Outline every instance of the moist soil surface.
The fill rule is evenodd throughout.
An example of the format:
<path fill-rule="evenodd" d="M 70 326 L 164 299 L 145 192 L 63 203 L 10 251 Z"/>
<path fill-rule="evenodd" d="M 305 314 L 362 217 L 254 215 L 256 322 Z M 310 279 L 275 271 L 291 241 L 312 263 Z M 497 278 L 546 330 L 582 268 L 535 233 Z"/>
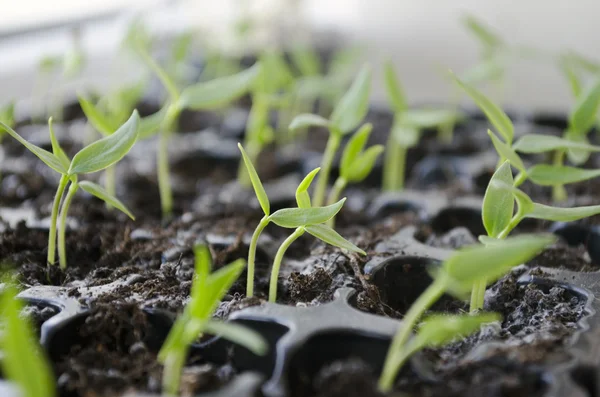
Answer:
<path fill-rule="evenodd" d="M 235 180 L 238 167 L 237 136 L 232 139 L 223 130 L 227 115 L 186 114 L 183 132 L 173 135 L 170 157 L 175 207 L 173 217 L 161 220 L 154 160 L 155 141 L 141 141 L 117 167 L 118 195 L 137 217 L 135 222 L 82 192 L 76 197 L 70 211 L 66 242 L 68 266 L 64 271 L 46 263 L 49 214 L 58 176 L 12 139 L 5 139 L 0 194 L 0 261 L 5 269 L 12 269 L 22 289 L 50 284 L 90 309 L 62 354 L 51 358 L 61 396 L 119 396 L 128 391 L 160 392 L 162 367 L 157 360 L 156 328 L 148 322 L 147 309 L 160 309 L 179 314 L 188 300 L 194 268 L 193 247 L 199 243 L 209 245 L 215 269 L 247 255 L 250 237 L 262 214 L 251 190 L 240 189 Z M 463 341 L 419 354 L 419 369 L 405 370 L 397 381 L 396 389 L 417 396 L 544 396 L 548 368 L 571 359 L 566 348 L 584 315 L 585 298 L 561 287 L 517 284 L 517 277 L 528 267 L 543 266 L 582 271 L 597 271 L 599 264 L 590 259 L 585 244 L 570 245 L 561 240 L 531 262 L 488 288 L 485 309 L 502 314 L 504 320 Z M 394 307 L 381 300 L 379 290 L 363 273 L 363 265 L 374 256 L 393 256 L 402 252 L 375 252 L 375 247 L 408 225 L 417 227 L 417 239 L 434 247 L 456 248 L 476 238 L 482 225 L 473 224 L 472 218 L 456 217 L 441 231 L 434 222 L 417 211 L 388 207 L 372 215 L 367 209 L 379 194 L 380 164 L 364 184 L 347 188 L 348 203 L 338 217 L 336 230 L 368 253 L 366 258 L 344 253 L 307 235 L 297 240 L 287 252 L 279 278 L 278 303 L 295 306 L 318 305 L 332 301 L 337 288 L 350 287 L 356 289 L 355 307 L 377 315 L 401 318 L 406 308 Z M 452 168 L 453 162 L 480 156 L 491 149 L 481 117 L 472 117 L 458 127 L 453 144 L 442 144 L 428 133 L 416 149 L 409 151 L 407 188 L 449 198 L 483 194 L 496 158 L 466 175 Z M 271 200 L 272 210 L 295 205 L 294 193 L 298 182 L 316 160 L 307 153 L 323 150 L 326 131 L 309 130 L 309 139 L 290 152 L 287 148 L 267 147 L 257 166 Z M 353 357 L 326 365 L 293 396 L 379 396 L 373 367 Z M 265 303 L 271 266 L 276 249 L 291 231 L 269 225 L 259 243 L 254 298 L 245 298 L 246 273 L 231 288 L 215 315 L 224 318 L 244 307 Z M 234 377 L 238 371 L 231 363 L 215 364 L 200 355 L 190 355 L 183 378 L 184 395 L 217 389 Z M 70 156 L 80 149 L 89 130 L 81 119 L 74 118 L 56 126 L 58 138 Z M 369 143 L 385 143 L 392 118 L 387 112 L 373 110 L 368 117 L 375 127 Z M 17 129 L 25 138 L 47 149 L 50 145 L 46 126 L 22 124 Z M 37 327 L 58 312 L 54 307 L 37 304 L 26 308 Z M 585 183 L 572 188 L 571 202 L 598 201 L 598 191 Z M 535 201 L 548 202 L 548 192 L 524 184 Z M 547 231 L 551 225 L 536 221 L 514 231 Z M 445 311 L 456 313 L 467 309 L 463 302 L 451 302 Z M 90 288 L 108 286 L 98 293 L 89 295 Z M 248 104 L 241 102 L 238 110 L 248 112 Z M 101 183 L 101 174 L 88 177 Z M 472 140 L 473 133 L 484 138 Z M 306 156 L 288 155 L 307 152 Z"/>

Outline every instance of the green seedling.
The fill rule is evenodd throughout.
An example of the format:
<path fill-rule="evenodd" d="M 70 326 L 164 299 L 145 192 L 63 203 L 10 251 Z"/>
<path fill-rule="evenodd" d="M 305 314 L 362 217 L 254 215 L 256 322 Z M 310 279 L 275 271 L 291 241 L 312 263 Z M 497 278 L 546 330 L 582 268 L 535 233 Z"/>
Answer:
<path fill-rule="evenodd" d="M 80 150 L 72 159 L 68 158 L 56 139 L 52 125 L 52 119 L 49 120 L 49 130 L 52 146 L 52 152 L 48 151 L 30 143 L 8 126 L 0 122 L 0 127 L 24 146 L 52 169 L 61 174 L 59 183 L 52 207 L 49 235 L 47 263 L 52 265 L 55 260 L 57 222 L 61 200 L 58 240 L 59 261 L 61 269 L 65 269 L 67 264 L 65 238 L 67 215 L 72 200 L 79 188 L 95 196 L 123 212 L 133 219 L 131 212 L 115 197 L 109 194 L 101 186 L 89 181 L 78 181 L 79 175 L 97 172 L 107 168 L 118 162 L 127 154 L 134 144 L 138 136 L 139 117 L 137 111 L 134 111 L 128 121 L 123 124 L 116 132 L 89 145 Z M 63 200 L 64 193 L 70 181 L 70 185 L 66 195 Z"/>
<path fill-rule="evenodd" d="M 528 218 L 565 222 L 577 220 L 595 215 L 600 213 L 600 205 L 570 208 L 556 207 L 535 203 L 523 192 L 516 187 L 509 160 L 507 160 L 498 168 L 492 177 L 486 191 L 482 205 L 482 219 L 487 235 L 478 237 L 483 244 L 494 244 L 498 241 L 506 238 L 523 219 Z M 485 291 L 488 280 L 482 279 L 473 285 L 471 296 L 470 309 L 473 312 L 483 307 Z M 557 170 L 548 171 L 533 171 L 534 174 L 538 173 L 553 182 L 558 178 L 563 178 L 567 174 Z M 517 210 L 515 211 L 515 201 Z"/>
<path fill-rule="evenodd" d="M 320 169 L 318 168 L 310 172 L 299 185 L 296 191 L 296 197 L 298 208 L 288 208 L 279 210 L 271 214 L 269 200 L 261 181 L 251 161 L 242 146 L 238 144 L 252 184 L 257 198 L 264 214 L 253 234 L 249 248 L 248 265 L 247 296 L 253 296 L 253 289 L 256 247 L 261 233 L 270 222 L 284 228 L 291 228 L 296 229 L 282 244 L 278 250 L 274 261 L 271 275 L 269 293 L 269 301 L 275 302 L 277 293 L 277 282 L 280 268 L 285 252 L 294 241 L 306 232 L 331 245 L 365 255 L 366 253 L 345 239 L 330 227 L 324 224 L 338 213 L 345 202 L 345 198 L 331 205 L 324 207 L 312 207 L 308 189 L 314 178 Z"/>
<path fill-rule="evenodd" d="M 463 114 L 456 110 L 437 108 L 426 108 L 412 109 L 408 107 L 406 96 L 398 78 L 394 71 L 392 63 L 388 61 L 384 67 L 385 86 L 390 106 L 394 114 L 394 120 L 386 146 L 383 175 L 383 191 L 398 191 L 404 189 L 407 151 L 418 144 L 423 130 L 428 129 L 438 129 L 438 134 L 443 134 L 452 129 L 456 122 L 463 118 Z"/>
<path fill-rule="evenodd" d="M 20 389 L 20 397 L 53 397 L 57 395 L 52 369 L 46 356 L 36 340 L 32 325 L 27 317 L 21 316 L 22 305 L 16 297 L 17 291 L 14 285 L 5 281 L 0 298 L 0 304 L 2 332 L 0 334 L 0 345 L 3 355 L 1 362 L 3 377 L 12 382 Z"/>
<path fill-rule="evenodd" d="M 412 305 L 404 317 L 401 325 L 392 340 L 379 381 L 379 389 L 384 392 L 390 391 L 402 365 L 414 350 L 430 345 L 434 346 L 448 342 L 460 335 L 475 332 L 482 323 L 497 320 L 494 315 L 475 316 L 472 323 L 463 317 L 451 318 L 452 322 L 445 324 L 437 317 L 409 341 L 410 336 L 415 326 L 429 308 L 446 292 L 463 299 L 471 289 L 474 283 L 482 279 L 495 280 L 507 273 L 514 267 L 530 260 L 547 246 L 555 241 L 555 237 L 551 235 L 522 235 L 501 240 L 492 245 L 477 245 L 461 249 L 444 261 L 439 269 L 433 273 L 434 280 Z"/>
<path fill-rule="evenodd" d="M 170 136 L 177 127 L 180 114 L 184 109 L 197 110 L 218 109 L 228 104 L 246 93 L 252 86 L 260 73 L 260 63 L 256 64 L 250 68 L 234 75 L 197 83 L 184 89 L 180 92 L 172 78 L 164 71 L 148 53 L 145 48 L 139 47 L 140 54 L 148 66 L 158 77 L 168 93 L 168 100 L 164 107 L 165 115 L 158 130 L 159 136 L 157 154 L 157 173 L 163 217 L 171 217 L 173 206 L 172 190 L 169 178 L 168 143 Z"/>
<path fill-rule="evenodd" d="M 376 163 L 377 159 L 384 149 L 383 145 L 374 145 L 365 150 L 365 146 L 372 130 L 372 124 L 365 124 L 358 130 L 348 142 L 343 152 L 340 164 L 340 175 L 336 180 L 329 194 L 327 204 L 330 205 L 338 201 L 340 195 L 349 183 L 358 183 L 364 180 L 371 172 Z M 335 223 L 335 217 L 332 217 L 327 223 L 328 226 L 333 228 Z"/>
<path fill-rule="evenodd" d="M 371 77 L 371 68 L 365 65 L 361 70 L 350 88 L 338 103 L 329 119 L 313 114 L 303 114 L 296 116 L 290 125 L 290 130 L 295 130 L 299 128 L 315 127 L 323 127 L 329 129 L 329 137 L 322 160 L 321 167 L 322 171 L 313 194 L 313 202 L 315 206 L 319 207 L 324 204 L 329 176 L 335 155 L 341 143 L 342 138 L 356 128 L 366 116 L 368 109 L 368 105 Z"/>
<path fill-rule="evenodd" d="M 164 365 L 163 376 L 163 394 L 170 396 L 178 395 L 181 375 L 191 344 L 197 340 L 205 334 L 217 335 L 245 347 L 257 355 L 262 355 L 266 354 L 268 347 L 263 337 L 256 332 L 246 327 L 230 322 L 225 322 L 213 319 L 214 313 L 223 297 L 238 278 L 244 268 L 245 264 L 243 259 L 239 259 L 213 272 L 210 254 L 207 246 L 198 246 L 194 248 L 195 258 L 195 273 L 192 284 L 190 298 L 181 315 L 177 318 L 166 339 L 158 355 L 158 360 Z"/>

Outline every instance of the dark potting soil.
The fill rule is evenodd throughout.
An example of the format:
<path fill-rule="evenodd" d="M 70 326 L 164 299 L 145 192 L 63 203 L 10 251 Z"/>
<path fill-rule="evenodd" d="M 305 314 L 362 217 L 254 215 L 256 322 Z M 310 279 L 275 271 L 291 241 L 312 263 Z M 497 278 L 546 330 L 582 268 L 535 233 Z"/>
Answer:
<path fill-rule="evenodd" d="M 159 346 L 147 344 L 150 329 L 144 309 L 152 308 L 180 312 L 188 299 L 193 275 L 193 245 L 208 242 L 216 269 L 238 258 L 247 258 L 249 237 L 262 215 L 252 196 L 221 198 L 237 173 L 237 160 L 225 148 L 211 154 L 193 132 L 213 127 L 222 134 L 225 114 L 191 113 L 182 118 L 182 133 L 174 136 L 173 146 L 186 149 L 184 154 L 173 153 L 171 157 L 176 217 L 162 222 L 153 161 L 154 142 L 139 142 L 139 149 L 117 166 L 118 194 L 138 217 L 135 223 L 123 215 L 106 209 L 102 203 L 82 193 L 76 197 L 69 215 L 75 225 L 67 231 L 68 268 L 63 272 L 56 266 L 46 266 L 48 227 L 36 222 L 48 217 L 58 176 L 9 138 L 3 143 L 9 167 L 0 184 L 0 207 L 31 210 L 35 223 L 0 224 L 0 263 L 15 269 L 23 287 L 50 285 L 60 287 L 91 310 L 66 354 L 53 361 L 62 396 L 117 396 L 128 390 L 159 391 L 162 366 L 155 360 Z M 542 368 L 568 359 L 562 349 L 584 314 L 582 301 L 563 289 L 517 285 L 513 274 L 493 285 L 486 295 L 486 309 L 503 314 L 502 327 L 491 328 L 460 343 L 424 353 L 428 376 L 399 378 L 398 388 L 418 396 L 543 396 Z M 290 247 L 280 273 L 278 303 L 294 306 L 317 305 L 331 301 L 338 287 L 353 287 L 357 292 L 354 304 L 363 311 L 400 318 L 404 311 L 381 302 L 378 289 L 362 272 L 366 258 L 347 255 L 306 235 Z M 423 241 L 439 247 L 459 247 L 470 241 L 463 230 L 445 238 L 414 211 L 388 212 L 369 218 L 363 209 L 377 193 L 362 187 L 377 185 L 382 173 L 379 165 L 370 181 L 346 194 L 359 204 L 347 205 L 337 218 L 338 231 L 373 256 L 375 246 L 408 225 L 417 226 Z M 310 382 L 311 396 L 381 396 L 376 390 L 376 376 L 366 363 L 352 359 L 327 364 Z M 230 290 L 215 315 L 226 319 L 232 312 L 266 301 L 271 265 L 276 248 L 291 231 L 269 226 L 257 253 L 256 298 L 245 298 L 245 272 Z M 485 132 L 482 139 L 470 139 L 486 126 L 478 121 L 461 126 L 452 145 L 443 146 L 429 132 L 407 158 L 408 186 L 423 187 L 417 165 L 428 155 L 468 156 L 491 148 Z M 237 374 L 234 367 L 207 362 L 201 357 L 189 357 L 182 386 L 190 394 L 217 388 Z M 560 241 L 527 265 L 594 271 L 597 266 L 586 258 L 584 247 L 570 247 Z M 258 171 L 266 184 L 293 173 L 300 179 L 308 164 L 290 162 L 281 165 L 276 147 L 269 147 L 261 158 Z M 455 197 L 469 193 L 481 193 L 474 175 L 469 182 L 432 178 L 440 194 Z M 372 111 L 367 119 L 375 126 L 370 142 L 385 144 L 392 118 L 386 112 Z M 56 130 L 65 149 L 72 155 L 84 144 L 80 140 L 71 141 L 67 128 L 80 131 L 83 124 L 75 120 Z M 22 127 L 19 131 L 49 150 L 47 131 L 43 125 L 36 129 Z M 307 149 L 321 152 L 326 141 L 324 131 L 310 130 Z M 53 307 L 29 308 L 38 327 L 56 312 Z M 293 185 L 273 207 L 294 204 Z M 597 194 L 590 186 L 574 188 L 573 193 Z M 89 288 L 109 285 L 102 293 L 88 294 Z M 455 301 L 446 308 L 455 312 L 466 307 Z M 531 197 L 543 202 L 546 191 Z M 499 342 L 483 352 L 478 346 Z M 432 175 L 455 175 L 443 170 Z M 235 146 L 236 138 L 222 147 Z M 461 226 L 459 216 L 453 226 Z"/>

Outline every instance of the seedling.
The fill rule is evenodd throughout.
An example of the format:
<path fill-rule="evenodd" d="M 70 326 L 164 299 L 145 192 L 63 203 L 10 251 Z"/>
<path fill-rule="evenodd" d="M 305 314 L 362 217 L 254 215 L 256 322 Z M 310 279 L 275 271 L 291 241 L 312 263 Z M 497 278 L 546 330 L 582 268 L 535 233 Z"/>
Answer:
<path fill-rule="evenodd" d="M 47 358 L 36 340 L 32 326 L 28 318 L 21 315 L 22 305 L 16 297 L 17 293 L 15 286 L 5 281 L 0 298 L 0 304 L 2 328 L 0 335 L 0 347 L 3 354 L 1 365 L 4 378 L 16 384 L 20 390 L 20 397 L 53 397 L 57 395 L 53 373 Z"/>
<path fill-rule="evenodd" d="M 151 70 L 156 74 L 167 91 L 169 96 L 168 100 L 164 107 L 165 111 L 165 116 L 159 129 L 159 137 L 157 153 L 157 173 L 163 217 L 170 217 L 173 206 L 172 191 L 169 178 L 168 143 L 169 138 L 176 128 L 181 112 L 186 109 L 194 110 L 213 109 L 220 108 L 246 93 L 251 87 L 260 72 L 260 64 L 256 63 L 253 67 L 231 76 L 219 78 L 209 81 L 197 83 L 184 89 L 180 92 L 172 78 L 164 71 L 148 53 L 145 48 L 140 47 L 139 51 L 143 59 Z"/>
<path fill-rule="evenodd" d="M 49 120 L 49 130 L 52 147 L 52 153 L 30 143 L 1 121 L 0 126 L 10 135 L 22 144 L 30 151 L 52 169 L 61 174 L 60 180 L 52 207 L 49 235 L 47 263 L 52 265 L 55 260 L 57 221 L 61 199 L 62 202 L 59 224 L 58 245 L 60 267 L 65 270 L 67 263 L 65 241 L 66 223 L 68 210 L 72 200 L 79 188 L 95 196 L 123 212 L 133 219 L 131 212 L 115 197 L 109 194 L 101 186 L 89 181 L 78 181 L 79 175 L 97 172 L 107 168 L 121 160 L 129 151 L 137 139 L 139 119 L 138 112 L 134 111 L 128 121 L 123 124 L 116 132 L 89 145 L 80 150 L 72 159 L 68 158 L 56 139 L 52 125 L 52 119 Z M 63 200 L 63 195 L 70 181 L 70 185 L 66 195 Z"/>
<path fill-rule="evenodd" d="M 212 273 L 212 262 L 208 248 L 204 246 L 198 246 L 194 249 L 195 257 L 195 273 L 191 287 L 190 300 L 185 307 L 183 313 L 177 318 L 166 339 L 158 355 L 158 360 L 164 365 L 163 378 L 163 393 L 170 396 L 178 396 L 181 374 L 191 344 L 206 333 L 220 336 L 246 348 L 258 355 L 264 355 L 267 351 L 268 347 L 263 337 L 256 332 L 246 327 L 230 322 L 225 322 L 213 319 L 213 315 L 221 300 L 233 283 L 237 280 L 245 265 L 244 260 L 239 259 L 217 270 Z"/>
<path fill-rule="evenodd" d="M 322 171 L 313 194 L 313 202 L 315 206 L 319 207 L 324 204 L 329 176 L 335 155 L 341 143 L 342 138 L 356 128 L 361 122 L 367 114 L 371 75 L 371 68 L 365 65 L 361 70 L 350 88 L 338 103 L 329 119 L 313 114 L 303 114 L 296 116 L 290 125 L 290 129 L 293 130 L 315 126 L 328 128 L 329 132 L 329 137 L 322 160 L 321 167 Z"/>
<path fill-rule="evenodd" d="M 518 237 L 512 237 L 487 246 L 477 245 L 461 249 L 448 258 L 434 274 L 434 280 L 412 305 L 404 317 L 400 327 L 394 336 L 387 355 L 379 382 L 379 389 L 384 392 L 390 391 L 401 366 L 411 354 L 423 347 L 440 345 L 448 342 L 459 336 L 477 331 L 480 324 L 498 319 L 493 315 L 474 316 L 472 322 L 461 316 L 452 318 L 445 324 L 443 318 L 436 317 L 430 322 L 426 322 L 424 326 L 410 342 L 409 339 L 414 327 L 428 309 L 445 293 L 450 293 L 462 299 L 471 289 L 474 283 L 481 279 L 496 280 L 508 272 L 514 267 L 528 261 L 547 246 L 555 241 L 555 237 L 551 235 L 522 235 Z"/>
<path fill-rule="evenodd" d="M 458 120 L 462 119 L 463 115 L 459 111 L 440 108 L 426 108 L 412 109 L 408 107 L 406 96 L 390 61 L 385 64 L 384 73 L 385 85 L 389 103 L 394 113 L 394 120 L 386 146 L 383 175 L 383 191 L 398 191 L 404 188 L 405 179 L 406 157 L 408 149 L 415 147 L 419 141 L 423 130 L 437 128 L 440 135 L 450 131 Z"/>
<path fill-rule="evenodd" d="M 284 254 L 291 244 L 302 235 L 307 232 L 327 243 L 340 248 L 360 253 L 364 255 L 367 254 L 350 242 L 346 240 L 330 227 L 324 224 L 326 222 L 337 214 L 345 202 L 345 198 L 331 205 L 324 207 L 311 207 L 311 200 L 307 191 L 314 178 L 320 169 L 318 168 L 309 173 L 300 184 L 296 191 L 296 200 L 299 208 L 288 208 L 279 210 L 271 214 L 269 200 L 261 181 L 251 161 L 242 146 L 238 144 L 257 198 L 264 214 L 253 234 L 249 248 L 248 265 L 247 296 L 253 296 L 253 289 L 256 247 L 261 233 L 271 221 L 280 227 L 296 229 L 282 244 L 276 254 L 271 274 L 269 293 L 269 301 L 275 302 L 277 293 L 277 283 L 279 271 Z"/>
<path fill-rule="evenodd" d="M 384 149 L 383 145 L 375 145 L 365 150 L 365 146 L 372 130 L 372 124 L 364 124 L 353 136 L 348 142 L 344 150 L 340 163 L 340 174 L 333 186 L 328 197 L 327 205 L 330 205 L 338 201 L 340 195 L 346 187 L 348 183 L 358 183 L 364 180 L 371 172 L 377 159 Z M 335 216 L 328 221 L 327 225 L 333 228 L 335 223 Z"/>

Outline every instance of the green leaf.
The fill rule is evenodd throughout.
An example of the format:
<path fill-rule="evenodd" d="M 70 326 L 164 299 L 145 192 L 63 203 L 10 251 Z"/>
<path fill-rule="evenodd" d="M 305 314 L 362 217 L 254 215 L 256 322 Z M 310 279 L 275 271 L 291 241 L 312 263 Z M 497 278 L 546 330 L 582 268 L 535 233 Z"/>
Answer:
<path fill-rule="evenodd" d="M 312 114 L 300 114 L 295 117 L 290 124 L 289 129 L 292 130 L 311 127 L 319 127 L 330 128 L 330 121 L 318 115 Z"/>
<path fill-rule="evenodd" d="M 479 237 L 478 235 L 478 240 L 484 245 L 492 245 L 497 243 L 503 241 L 502 239 L 494 238 L 495 237 L 490 237 L 486 235 L 480 235 Z"/>
<path fill-rule="evenodd" d="M 394 119 L 390 133 L 394 139 L 401 147 L 406 148 L 410 148 L 415 147 L 418 143 L 421 135 L 421 131 L 417 128 L 408 126 L 403 124 L 400 116 L 401 114 L 394 115 Z"/>
<path fill-rule="evenodd" d="M 533 203 L 533 209 L 524 217 L 529 218 L 548 220 L 551 221 L 568 222 L 577 220 L 600 214 L 600 205 L 578 207 L 572 208 L 553 207 L 537 203 Z"/>
<path fill-rule="evenodd" d="M 187 88 L 181 93 L 180 102 L 181 107 L 194 110 L 215 109 L 225 106 L 237 98 L 248 92 L 260 72 L 261 65 L 257 62 L 254 66 L 234 75 L 215 79 L 210 81 L 198 83 Z"/>
<path fill-rule="evenodd" d="M 591 170 L 567 166 L 559 166 L 544 164 L 539 164 L 530 168 L 527 172 L 528 179 L 538 185 L 544 186 L 563 185 L 582 181 L 595 178 L 600 176 L 600 170 Z"/>
<path fill-rule="evenodd" d="M 158 111 L 148 116 L 141 118 L 139 126 L 138 139 L 141 140 L 148 138 L 154 135 L 159 132 L 163 122 L 169 110 L 169 103 L 162 108 Z"/>
<path fill-rule="evenodd" d="M 12 101 L 7 104 L 1 107 L 0 108 L 0 122 L 1 122 L 10 127 L 14 127 L 15 121 L 15 103 L 16 102 Z"/>
<path fill-rule="evenodd" d="M 270 205 L 269 200 L 261 181 L 249 157 L 245 151 L 240 143 L 238 143 L 238 148 L 240 149 L 245 166 L 247 170 L 253 187 L 257 198 L 262 209 L 265 215 L 270 215 Z"/>
<path fill-rule="evenodd" d="M 56 396 L 56 390 L 53 372 L 44 353 L 38 344 L 31 325 L 27 318 L 21 316 L 22 306 L 17 299 L 15 287 L 5 284 L 0 303 L 2 314 L 3 331 L 0 340 L 0 345 L 3 355 L 1 363 L 2 371 L 5 378 L 15 383 L 20 389 L 22 397 L 51 397 Z"/>
<path fill-rule="evenodd" d="M 383 153 L 384 149 L 384 145 L 374 145 L 362 153 L 351 166 L 346 178 L 349 182 L 356 183 L 363 181 L 371 172 L 374 167 L 378 157 Z"/>
<path fill-rule="evenodd" d="M 101 186 L 92 182 L 88 181 L 82 181 L 77 184 L 84 190 L 89 193 L 102 200 L 111 206 L 123 212 L 133 220 L 135 220 L 134 216 L 128 208 L 119 200 L 115 197 L 110 194 Z"/>
<path fill-rule="evenodd" d="M 490 57 L 479 62 L 462 74 L 460 78 L 463 82 L 472 86 L 476 85 L 483 82 L 498 81 L 504 76 L 504 68 L 497 57 Z"/>
<path fill-rule="evenodd" d="M 473 99 L 476 104 L 485 114 L 491 124 L 504 139 L 505 142 L 510 145 L 512 142 L 514 134 L 514 127 L 512 121 L 500 107 L 494 103 L 487 97 L 473 87 L 463 82 L 455 76 L 454 77 L 455 82 Z"/>
<path fill-rule="evenodd" d="M 491 130 L 488 130 L 488 135 L 489 135 L 496 150 L 502 159 L 508 160 L 512 165 L 520 171 L 525 172 L 525 167 L 522 161 L 516 152 L 514 148 L 512 148 L 508 145 L 500 140 Z"/>
<path fill-rule="evenodd" d="M 518 211 L 521 215 L 525 215 L 533 210 L 533 202 L 527 194 L 515 187 L 511 184 L 507 184 L 500 180 L 495 180 L 490 182 L 493 184 L 496 189 L 502 189 L 507 192 L 511 192 L 517 202 L 518 207 Z"/>
<path fill-rule="evenodd" d="M 261 70 L 256 79 L 256 84 L 254 85 L 255 91 L 265 94 L 274 94 L 283 89 L 290 86 L 293 83 L 294 79 L 293 75 L 286 61 L 280 51 L 269 50 L 262 53 L 259 58 L 261 66 Z"/>
<path fill-rule="evenodd" d="M 571 141 L 571 140 L 554 136 L 537 134 L 526 134 L 516 141 L 512 148 L 515 150 L 524 153 L 541 153 L 558 150 L 567 150 L 571 149 L 578 150 L 582 150 L 590 152 L 600 152 L 600 146 L 591 145 L 589 144 Z"/>
<path fill-rule="evenodd" d="M 478 245 L 465 248 L 457 251 L 442 264 L 442 272 L 449 276 L 451 281 L 459 285 L 466 291 L 471 289 L 473 283 L 479 280 L 493 281 L 505 274 L 512 268 L 528 261 L 556 240 L 556 236 L 543 234 L 531 235 L 524 234 L 516 237 L 509 237 L 495 244 L 486 246 Z"/>
<path fill-rule="evenodd" d="M 208 246 L 200 244 L 194 247 L 194 257 L 195 271 L 190 296 L 192 300 L 201 299 L 200 295 L 205 288 L 206 283 L 208 280 L 212 267 L 212 258 Z"/>
<path fill-rule="evenodd" d="M 387 60 L 384 65 L 384 83 L 389 103 L 394 113 L 400 113 L 407 110 L 408 106 L 406 96 L 402 86 L 394 70 L 394 66 L 391 60 Z"/>
<path fill-rule="evenodd" d="M 569 116 L 569 130 L 579 135 L 586 135 L 595 122 L 598 109 L 600 105 L 600 79 L 597 79 L 594 84 L 579 97 L 572 111 Z"/>
<path fill-rule="evenodd" d="M 499 47 L 503 45 L 503 41 L 487 27 L 480 21 L 471 15 L 466 15 L 468 16 L 463 17 L 462 20 L 463 25 L 470 31 L 473 36 L 477 38 L 484 47 L 490 48 Z"/>
<path fill-rule="evenodd" d="M 433 315 L 424 319 L 418 330 L 414 340 L 409 343 L 417 349 L 428 347 L 440 347 L 459 339 L 463 339 L 467 336 L 480 330 L 483 324 L 501 321 L 501 315 L 494 313 L 485 313 L 474 315 L 469 314 L 459 315 Z"/>
<path fill-rule="evenodd" d="M 318 76 L 321 72 L 322 66 L 320 61 L 319 56 L 314 50 L 312 46 L 294 46 L 289 54 L 294 65 L 303 76 Z"/>
<path fill-rule="evenodd" d="M 490 181 L 485 193 L 482 205 L 482 220 L 488 236 L 497 237 L 506 227 L 509 223 L 513 215 L 514 207 L 514 200 L 513 193 L 497 187 L 494 181 L 500 181 L 509 185 L 513 185 L 513 179 L 512 172 L 509 161 L 505 161 L 495 172 Z"/>
<path fill-rule="evenodd" d="M 85 115 L 88 120 L 96 130 L 105 136 L 111 135 L 118 127 L 108 116 L 102 113 L 100 109 L 95 106 L 89 101 L 82 96 L 78 96 L 80 105 Z"/>
<path fill-rule="evenodd" d="M 369 96 L 371 81 L 371 68 L 366 64 L 360 71 L 351 86 L 338 103 L 334 109 L 329 121 L 338 128 L 343 134 L 347 134 L 357 126 L 365 117 L 367 113 L 369 105 Z"/>
<path fill-rule="evenodd" d="M 575 98 L 579 98 L 581 94 L 582 90 L 582 85 L 578 75 L 577 75 L 572 64 L 568 58 L 563 56 L 559 63 L 559 67 L 562 72 L 567 80 L 572 93 Z"/>
<path fill-rule="evenodd" d="M 421 129 L 433 128 L 451 123 L 455 123 L 463 117 L 462 113 L 454 110 L 429 108 L 431 109 L 424 108 L 422 109 L 410 109 L 403 112 L 399 115 L 401 123 L 405 126 Z"/>
<path fill-rule="evenodd" d="M 333 246 L 366 255 L 366 252 L 359 248 L 357 246 L 345 239 L 340 235 L 336 231 L 330 227 L 324 224 L 316 224 L 308 226 L 305 228 L 308 233 L 321 240 Z"/>
<path fill-rule="evenodd" d="M 373 127 L 371 123 L 367 123 L 362 126 L 351 138 L 346 145 L 344 149 L 340 163 L 340 172 L 343 177 L 347 177 L 352 165 L 357 159 L 360 154 L 364 149 Z"/>
<path fill-rule="evenodd" d="M 50 136 L 53 154 L 60 160 L 64 169 L 68 169 L 70 165 L 70 160 L 63 150 L 56 138 L 53 127 L 53 121 L 51 116 L 48 121 L 49 132 Z"/>
<path fill-rule="evenodd" d="M 204 331 L 214 335 L 219 336 L 246 348 L 257 355 L 265 355 L 268 350 L 268 346 L 263 336 L 257 332 L 245 326 L 229 322 L 225 322 L 214 320 L 210 320 L 204 324 Z"/>
<path fill-rule="evenodd" d="M 566 152 L 568 160 L 575 165 L 580 165 L 586 162 L 589 158 L 590 152 L 586 150 L 574 149 L 570 149 Z M 569 130 L 565 133 L 564 137 L 572 141 L 585 144 L 590 144 L 586 135 L 578 135 Z"/>
<path fill-rule="evenodd" d="M 331 205 L 322 207 L 300 208 L 289 208 L 278 210 L 269 217 L 271 221 L 281 227 L 288 228 L 294 228 L 323 223 L 327 221 L 333 217 L 340 211 L 344 204 L 346 198 L 344 198 Z"/>
<path fill-rule="evenodd" d="M 68 172 L 71 175 L 96 172 L 106 168 L 118 162 L 127 154 L 134 144 L 138 135 L 139 116 L 136 109 L 131 116 L 116 132 L 89 145 L 78 152 L 74 157 Z"/>
<path fill-rule="evenodd" d="M 30 143 L 23 138 L 7 125 L 0 121 L 0 129 L 2 129 L 26 147 L 30 151 L 51 168 L 57 172 L 63 174 L 67 174 L 67 168 L 64 167 L 63 163 L 57 156 L 50 152 L 38 147 L 35 145 Z"/>
<path fill-rule="evenodd" d="M 316 168 L 307 175 L 299 185 L 296 191 L 296 198 L 297 204 L 299 208 L 311 208 L 311 203 L 310 196 L 308 193 L 308 189 L 316 175 L 320 171 L 320 167 Z"/>
<path fill-rule="evenodd" d="M 217 270 L 209 275 L 204 288 L 198 295 L 199 297 L 190 303 L 190 311 L 192 318 L 200 320 L 206 320 L 211 318 L 220 301 L 239 277 L 246 265 L 245 259 L 239 259 Z"/>

